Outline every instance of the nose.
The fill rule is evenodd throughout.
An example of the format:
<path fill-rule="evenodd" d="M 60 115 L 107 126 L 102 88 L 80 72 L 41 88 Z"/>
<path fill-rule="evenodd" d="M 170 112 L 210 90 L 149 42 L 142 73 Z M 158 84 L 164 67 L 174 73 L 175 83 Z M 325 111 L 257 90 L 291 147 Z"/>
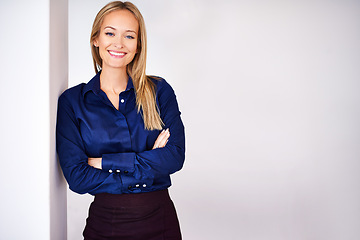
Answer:
<path fill-rule="evenodd" d="M 120 35 L 118 38 L 117 36 L 114 40 L 114 46 L 117 48 L 122 48 L 123 46 L 123 39 Z"/>

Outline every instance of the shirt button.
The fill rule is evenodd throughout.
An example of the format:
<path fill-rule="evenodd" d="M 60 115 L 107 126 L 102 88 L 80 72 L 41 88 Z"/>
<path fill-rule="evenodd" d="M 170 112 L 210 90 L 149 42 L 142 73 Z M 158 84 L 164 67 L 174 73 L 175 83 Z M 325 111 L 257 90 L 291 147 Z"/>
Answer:
<path fill-rule="evenodd" d="M 122 104 L 123 103 L 126 101 L 123 99 L 120 100 Z"/>
<path fill-rule="evenodd" d="M 110 169 L 109 172 L 110 173 L 114 172 Z"/>
<path fill-rule="evenodd" d="M 117 173 L 120 173 L 120 170 L 116 170 Z"/>
<path fill-rule="evenodd" d="M 145 184 L 143 184 L 144 189 L 146 187 L 148 186 Z"/>
<path fill-rule="evenodd" d="M 123 172 L 126 174 L 129 172 L 126 170 Z"/>
<path fill-rule="evenodd" d="M 136 188 L 140 188 L 138 187 L 141 185 L 137 184 L 135 186 Z"/>
<path fill-rule="evenodd" d="M 132 188 L 131 184 L 129 187 L 128 185 L 128 189 L 131 189 Z"/>

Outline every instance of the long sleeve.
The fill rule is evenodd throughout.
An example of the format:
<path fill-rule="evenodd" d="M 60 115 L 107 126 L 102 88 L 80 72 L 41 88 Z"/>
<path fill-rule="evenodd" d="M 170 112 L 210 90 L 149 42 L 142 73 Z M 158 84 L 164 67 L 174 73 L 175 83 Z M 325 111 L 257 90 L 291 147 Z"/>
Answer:
<path fill-rule="evenodd" d="M 79 129 L 78 123 L 71 105 L 64 94 L 59 98 L 58 105 L 56 136 L 56 143 L 59 160 L 62 170 L 71 190 L 81 194 L 86 193 L 95 194 L 101 192 L 115 193 L 120 194 L 121 192 L 122 185 L 120 177 L 116 174 L 111 174 L 107 172 L 94 168 L 87 163 L 88 157 L 85 153 L 85 151 Z"/>

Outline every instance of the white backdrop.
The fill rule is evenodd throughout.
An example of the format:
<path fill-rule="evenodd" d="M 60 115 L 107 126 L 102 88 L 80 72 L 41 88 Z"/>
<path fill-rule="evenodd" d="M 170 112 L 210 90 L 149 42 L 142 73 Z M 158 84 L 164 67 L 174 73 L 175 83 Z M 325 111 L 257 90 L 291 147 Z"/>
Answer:
<path fill-rule="evenodd" d="M 211 240 L 228 239 L 265 240 L 360 240 L 360 93 L 360 2 L 354 0 L 256 1 L 228 0 L 221 1 L 205 0 L 162 0 L 142 1 L 133 1 L 143 13 L 148 30 L 148 73 L 164 77 L 175 89 L 186 128 L 187 144 L 186 164 L 181 172 L 174 174 L 171 194 L 177 208 L 185 240 Z M 88 38 L 96 12 L 109 1 L 91 1 L 69 0 L 69 86 L 88 81 L 94 76 Z M 69 240 L 81 239 L 81 233 L 83 229 L 91 196 L 68 193 L 68 231 Z"/>

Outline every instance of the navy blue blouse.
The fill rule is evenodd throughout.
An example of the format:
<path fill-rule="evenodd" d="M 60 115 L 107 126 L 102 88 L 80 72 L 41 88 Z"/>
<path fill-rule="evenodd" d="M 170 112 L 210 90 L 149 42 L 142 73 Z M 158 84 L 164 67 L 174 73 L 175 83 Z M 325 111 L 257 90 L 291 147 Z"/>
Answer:
<path fill-rule="evenodd" d="M 81 194 L 86 193 L 95 194 L 104 192 L 114 194 L 147 192 L 165 189 L 171 185 L 170 175 L 182 168 L 185 156 L 185 142 L 184 127 L 180 117 L 180 113 L 174 92 L 170 85 L 163 79 L 150 78 L 156 85 L 156 99 L 160 112 L 160 116 L 165 125 L 163 129 L 170 128 L 170 138 L 165 147 L 152 150 L 153 145 L 159 134 L 160 130 L 145 130 L 141 113 L 137 113 L 135 94 L 132 79 L 129 78 L 126 90 L 119 95 L 119 111 L 115 108 L 100 87 L 100 72 L 87 84 L 82 83 L 65 91 L 59 98 L 56 133 L 56 145 L 61 167 L 71 190 Z M 89 157 L 102 157 L 102 169 L 97 169 L 87 164 Z"/>

